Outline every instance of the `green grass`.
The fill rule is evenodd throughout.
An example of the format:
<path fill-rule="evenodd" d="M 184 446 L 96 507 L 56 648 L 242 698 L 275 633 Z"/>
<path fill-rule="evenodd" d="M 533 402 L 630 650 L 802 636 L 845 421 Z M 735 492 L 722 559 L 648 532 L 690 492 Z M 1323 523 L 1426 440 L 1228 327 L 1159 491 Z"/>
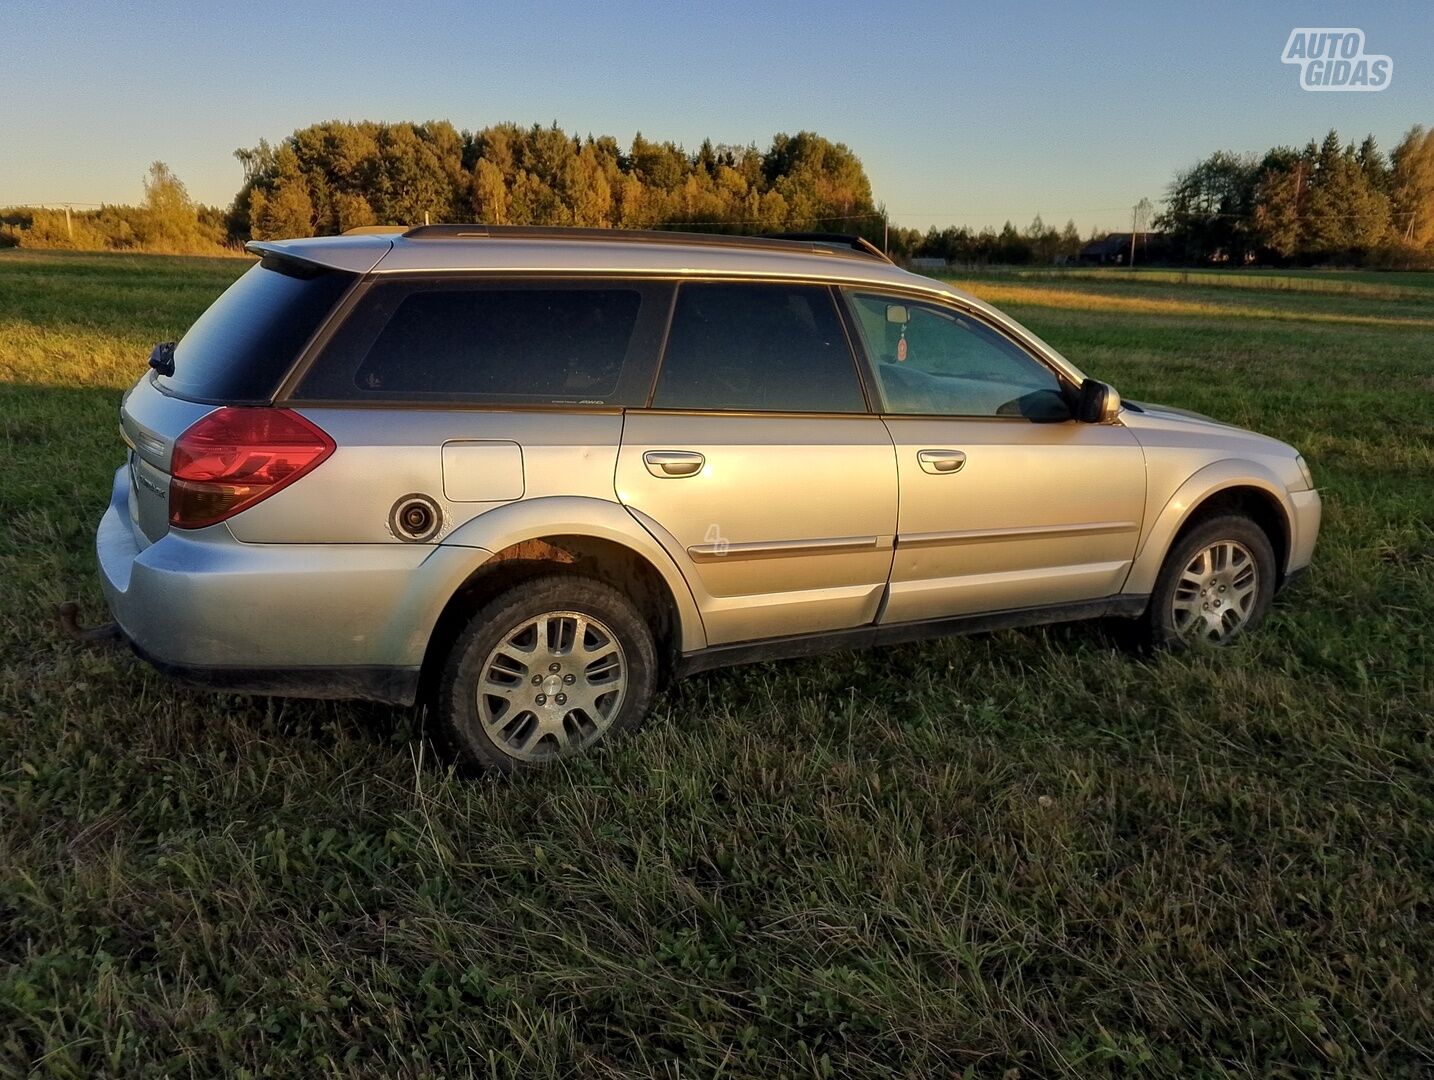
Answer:
<path fill-rule="evenodd" d="M 434 762 L 414 715 L 358 706 L 184 693 L 124 653 L 80 651 L 53 628 L 52 606 L 74 596 L 100 618 L 91 543 L 121 451 L 114 410 L 156 340 L 175 336 L 244 265 L 241 261 L 0 253 L 0 511 L 0 1075 L 271 1074 L 795 1076 L 1410 1074 L 1434 1070 L 1434 659 L 1434 298 L 1315 295 L 1210 282 L 981 279 L 967 286 L 1007 288 L 1001 305 L 1128 397 L 1187 406 L 1288 439 L 1306 452 L 1327 500 L 1316 566 L 1255 638 L 1222 653 L 1131 658 L 1088 626 L 1006 633 L 699 676 L 670 691 L 643 732 L 603 754 L 512 783 L 458 781 Z"/>

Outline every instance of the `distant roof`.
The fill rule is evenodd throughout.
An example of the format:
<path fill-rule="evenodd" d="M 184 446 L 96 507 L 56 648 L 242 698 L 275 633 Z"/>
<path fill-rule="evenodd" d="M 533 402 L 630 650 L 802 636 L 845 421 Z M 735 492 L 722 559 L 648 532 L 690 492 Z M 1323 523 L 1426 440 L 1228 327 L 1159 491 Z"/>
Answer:
<path fill-rule="evenodd" d="M 1090 241 L 1081 248 L 1080 255 L 1085 256 L 1110 256 L 1130 249 L 1131 243 L 1131 233 L 1111 233 L 1100 239 Z"/>
<path fill-rule="evenodd" d="M 1108 234 L 1102 238 L 1088 242 L 1080 250 L 1080 256 L 1109 256 L 1130 250 L 1132 233 L 1120 232 Z M 1142 248 L 1149 246 L 1161 246 L 1168 238 L 1165 233 L 1158 231 L 1143 231 L 1136 234 L 1138 246 Z"/>

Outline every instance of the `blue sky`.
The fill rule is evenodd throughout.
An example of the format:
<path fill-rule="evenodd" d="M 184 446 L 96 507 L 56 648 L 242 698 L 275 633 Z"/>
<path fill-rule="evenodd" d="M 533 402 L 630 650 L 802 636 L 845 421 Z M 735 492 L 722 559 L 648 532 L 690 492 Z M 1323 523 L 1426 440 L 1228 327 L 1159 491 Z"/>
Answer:
<path fill-rule="evenodd" d="M 3 0 L 0 29 L 0 203 L 136 201 L 148 162 L 166 160 L 201 201 L 227 205 L 242 178 L 233 150 L 323 119 L 449 119 L 462 129 L 502 121 L 557 123 L 571 132 L 675 140 L 694 150 L 703 138 L 765 147 L 774 132 L 812 129 L 855 149 L 894 222 L 905 225 L 1027 223 L 1038 212 L 1057 225 L 1072 216 L 1082 229 L 1119 226 L 1142 195 L 1158 201 L 1173 170 L 1215 149 L 1260 150 L 1277 143 L 1301 144 L 1335 126 L 1347 139 L 1372 132 L 1387 150 L 1412 123 L 1434 124 L 1434 4 L 1425 2 L 1059 3 L 725 3 L 716 5 L 559 3 L 520 5 L 302 0 L 254 3 Z M 1366 49 L 1394 57 L 1393 84 L 1380 93 L 1307 93 L 1279 55 L 1294 26 L 1355 26 L 1367 32 Z"/>

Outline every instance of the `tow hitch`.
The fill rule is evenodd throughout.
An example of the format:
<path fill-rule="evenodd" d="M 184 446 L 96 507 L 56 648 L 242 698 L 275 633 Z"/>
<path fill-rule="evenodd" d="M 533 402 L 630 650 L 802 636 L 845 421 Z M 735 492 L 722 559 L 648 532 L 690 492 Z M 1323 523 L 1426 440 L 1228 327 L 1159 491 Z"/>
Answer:
<path fill-rule="evenodd" d="M 118 623 L 112 621 L 90 628 L 82 627 L 78 621 L 79 605 L 73 601 L 66 601 L 57 606 L 56 616 L 62 630 L 73 640 L 82 644 L 96 645 L 119 640 L 121 633 Z"/>

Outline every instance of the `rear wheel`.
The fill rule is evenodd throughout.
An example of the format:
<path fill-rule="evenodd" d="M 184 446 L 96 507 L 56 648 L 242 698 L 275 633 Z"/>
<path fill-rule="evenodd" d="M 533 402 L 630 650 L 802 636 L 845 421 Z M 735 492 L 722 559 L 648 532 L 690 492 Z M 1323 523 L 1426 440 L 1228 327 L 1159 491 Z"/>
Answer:
<path fill-rule="evenodd" d="M 1223 645 L 1258 627 L 1269 611 L 1275 588 L 1276 566 L 1272 545 L 1263 530 L 1250 519 L 1232 514 L 1203 522 L 1181 537 L 1168 553 L 1157 580 L 1145 618 L 1146 637 L 1154 644 L 1183 646 L 1192 645 Z"/>
<path fill-rule="evenodd" d="M 443 672 L 436 704 L 437 735 L 458 763 L 467 769 L 508 771 L 535 766 L 576 753 L 637 725 L 646 714 L 655 686 L 656 662 L 652 634 L 638 609 L 618 591 L 598 581 L 573 575 L 550 575 L 515 584 L 480 609 L 455 644 Z"/>

